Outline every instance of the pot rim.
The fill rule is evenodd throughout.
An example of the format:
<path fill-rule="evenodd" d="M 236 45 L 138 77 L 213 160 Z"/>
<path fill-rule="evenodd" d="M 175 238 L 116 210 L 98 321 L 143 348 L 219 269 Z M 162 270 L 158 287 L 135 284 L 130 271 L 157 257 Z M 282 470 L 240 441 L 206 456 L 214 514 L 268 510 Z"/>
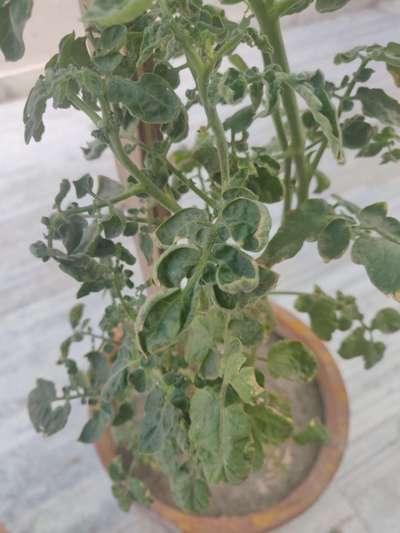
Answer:
<path fill-rule="evenodd" d="M 319 368 L 316 380 L 322 400 L 324 413 L 324 421 L 331 438 L 330 443 L 321 447 L 314 463 L 308 474 L 300 484 L 281 500 L 265 509 L 244 515 L 223 515 L 216 517 L 187 513 L 155 499 L 152 506 L 162 517 L 178 526 L 184 532 L 197 533 L 212 532 L 235 533 L 240 532 L 253 533 L 271 530 L 288 522 L 302 513 L 318 500 L 333 478 L 342 460 L 348 440 L 349 426 L 349 411 L 348 398 L 344 382 L 339 369 L 333 357 L 326 347 L 311 330 L 308 326 L 290 312 L 276 304 L 272 304 L 277 323 L 276 331 L 283 337 L 305 343 L 316 356 Z M 96 449 L 103 465 L 107 467 L 116 453 L 109 428 L 95 444 Z"/>

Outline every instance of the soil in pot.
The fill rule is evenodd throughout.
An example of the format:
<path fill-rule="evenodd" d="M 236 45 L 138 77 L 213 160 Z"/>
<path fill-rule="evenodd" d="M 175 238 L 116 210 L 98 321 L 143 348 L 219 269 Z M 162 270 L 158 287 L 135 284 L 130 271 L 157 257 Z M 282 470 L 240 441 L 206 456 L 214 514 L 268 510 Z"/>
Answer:
<path fill-rule="evenodd" d="M 211 488 L 212 495 L 206 516 L 231 516 L 246 515 L 252 512 L 263 510 L 285 498 L 297 486 L 305 479 L 316 461 L 320 448 L 319 444 L 309 444 L 305 446 L 300 446 L 290 441 L 278 447 L 265 448 L 266 457 L 263 468 L 259 471 L 252 474 L 245 482 L 235 486 L 222 484 Z M 292 407 L 292 414 L 296 428 L 305 429 L 310 419 L 317 417 L 323 421 L 323 406 L 317 383 L 303 384 L 286 380 L 272 380 L 268 377 L 268 388 L 276 393 Z M 170 491 L 168 481 L 165 475 L 146 466 L 142 466 L 136 473 L 146 484 L 155 498 L 172 507 L 176 507 L 175 503 Z M 268 346 L 260 347 L 260 352 L 265 354 Z"/>

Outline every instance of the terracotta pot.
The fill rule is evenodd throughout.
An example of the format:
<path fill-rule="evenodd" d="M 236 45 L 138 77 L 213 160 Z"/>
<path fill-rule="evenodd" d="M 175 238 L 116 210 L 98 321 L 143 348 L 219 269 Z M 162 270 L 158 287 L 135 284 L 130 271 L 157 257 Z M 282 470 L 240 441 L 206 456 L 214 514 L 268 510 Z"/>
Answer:
<path fill-rule="evenodd" d="M 277 332 L 281 337 L 302 341 L 315 355 L 319 365 L 317 381 L 323 405 L 324 422 L 331 436 L 331 444 L 321 447 L 317 459 L 307 476 L 295 489 L 279 502 L 263 510 L 243 516 L 231 516 L 209 517 L 186 513 L 157 500 L 153 503 L 153 507 L 163 518 L 172 523 L 185 533 L 252 533 L 270 531 L 292 519 L 306 510 L 315 502 L 327 487 L 335 474 L 341 462 L 347 442 L 349 425 L 349 413 L 347 393 L 339 370 L 334 359 L 325 346 L 302 321 L 281 307 L 273 305 L 277 321 Z M 97 451 L 104 466 L 108 466 L 116 454 L 110 429 L 101 438 L 96 444 Z"/>

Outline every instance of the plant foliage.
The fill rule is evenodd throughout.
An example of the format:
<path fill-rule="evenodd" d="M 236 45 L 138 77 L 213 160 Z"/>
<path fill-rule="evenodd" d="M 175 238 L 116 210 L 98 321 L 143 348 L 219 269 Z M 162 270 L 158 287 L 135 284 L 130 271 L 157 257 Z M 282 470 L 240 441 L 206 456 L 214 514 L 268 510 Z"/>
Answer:
<path fill-rule="evenodd" d="M 400 221 L 389 215 L 385 202 L 362 207 L 326 193 L 330 183 L 318 166 L 327 149 L 340 164 L 352 149 L 357 157 L 379 156 L 384 165 L 399 160 L 400 102 L 373 85 L 374 63 L 383 63 L 397 85 L 400 79 L 400 44 L 361 46 L 335 56 L 335 63 L 355 68 L 338 83 L 330 82 L 320 71 L 304 73 L 289 72 L 279 32 L 280 18 L 310 8 L 324 14 L 344 7 L 350 0 L 249 0 L 241 21 L 230 21 L 228 6 L 238 0 L 221 0 L 222 7 L 211 6 L 200 0 L 94 0 L 86 13 L 86 36 L 66 35 L 29 94 L 23 115 L 26 142 L 40 141 L 45 131 L 45 107 L 72 108 L 87 115 L 93 123 L 92 139 L 82 151 L 88 160 L 95 158 L 108 148 L 130 176 L 125 186 L 109 177 L 86 174 L 73 180 L 62 179 L 51 213 L 42 218 L 44 238 L 31 246 L 32 254 L 44 262 L 53 261 L 78 283 L 77 299 L 102 291 L 110 295 L 98 330 L 93 328 L 80 302 L 70 312 L 71 335 L 61 344 L 58 363 L 66 368 L 69 382 L 58 393 L 54 384 L 40 378 L 29 396 L 29 414 L 36 430 L 49 436 L 65 426 L 74 399 L 90 406 L 91 414 L 78 439 L 93 443 L 110 425 L 132 458 L 117 457 L 110 466 L 113 492 L 125 511 L 134 502 L 151 503 L 151 495 L 136 474 L 140 462 L 162 470 L 167 477 L 178 505 L 187 511 L 206 512 L 212 483 L 238 484 L 262 466 L 267 447 L 280 445 L 290 439 L 303 446 L 312 441 L 327 443 L 330 438 L 320 421 L 312 419 L 306 429 L 296 428 L 289 407 L 268 388 L 271 378 L 310 382 L 319 373 L 315 357 L 300 341 L 282 339 L 265 350 L 274 328 L 273 311 L 268 303 L 279 280 L 274 266 L 297 255 L 307 242 L 314 246 L 323 261 L 336 261 L 346 254 L 382 293 L 400 299 Z M 353 297 L 339 291 L 332 296 L 316 286 L 312 292 L 297 293 L 295 309 L 308 315 L 313 331 L 324 341 L 344 332 L 339 354 L 344 358 L 361 358 L 368 369 L 382 359 L 385 348 L 381 335 L 400 331 L 400 312 L 389 305 L 368 322 Z M 0 47 L 7 59 L 16 60 L 24 53 L 22 34 L 32 3 L 24 0 L 0 0 Z M 126 238 L 136 235 L 142 252 L 153 271 L 143 285 L 134 284 L 136 261 Z M 258 120 L 273 120 L 277 138 L 253 141 L 248 130 Z M 192 147 L 184 143 L 190 130 L 189 118 L 192 107 L 203 109 L 205 120 Z M 241 43 L 257 49 L 264 64 L 250 68 L 240 55 Z M 273 202 L 282 206 L 282 223 L 273 232 L 269 207 Z M 158 132 L 151 146 L 137 132 L 156 126 Z M 144 154 L 143 168 L 139 168 L 128 155 L 138 147 Z M 78 364 L 74 344 L 83 345 L 83 364 Z M 184 93 L 181 89 L 182 71 L 192 80 Z M 220 117 L 220 106 L 234 106 L 224 121 Z M 137 208 L 127 208 L 123 201 L 136 196 Z M 148 287 L 157 287 L 157 295 L 145 295 Z"/>

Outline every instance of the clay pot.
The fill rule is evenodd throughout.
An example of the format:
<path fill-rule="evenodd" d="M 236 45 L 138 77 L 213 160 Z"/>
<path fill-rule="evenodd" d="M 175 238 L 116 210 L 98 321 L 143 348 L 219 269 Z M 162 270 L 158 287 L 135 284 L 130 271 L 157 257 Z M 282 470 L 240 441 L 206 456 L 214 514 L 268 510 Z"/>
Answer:
<path fill-rule="evenodd" d="M 157 500 L 153 503 L 153 507 L 163 518 L 172 523 L 185 533 L 256 533 L 270 531 L 294 518 L 309 508 L 320 496 L 327 487 L 335 474 L 341 462 L 347 442 L 349 425 L 349 417 L 348 398 L 342 377 L 333 357 L 324 345 L 303 322 L 281 307 L 273 305 L 277 323 L 276 333 L 281 337 L 301 341 L 315 354 L 319 367 L 317 382 L 323 405 L 324 421 L 331 437 L 330 445 L 320 447 L 317 458 L 307 476 L 296 488 L 280 501 L 263 510 L 243 516 L 229 516 L 209 517 L 186 513 L 176 508 Z M 110 430 L 105 432 L 96 445 L 97 452 L 104 466 L 108 466 L 116 454 Z"/>

